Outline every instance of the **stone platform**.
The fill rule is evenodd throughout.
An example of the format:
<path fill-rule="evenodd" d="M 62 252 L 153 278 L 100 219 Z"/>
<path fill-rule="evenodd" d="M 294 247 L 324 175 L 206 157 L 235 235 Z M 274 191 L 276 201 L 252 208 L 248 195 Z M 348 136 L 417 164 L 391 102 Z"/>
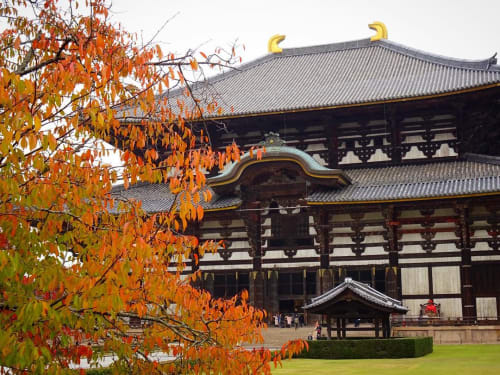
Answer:
<path fill-rule="evenodd" d="M 500 325 L 480 325 L 478 326 L 427 326 L 395 327 L 392 329 L 393 336 L 399 337 L 422 336 L 431 336 L 434 340 L 434 344 L 500 344 Z"/>

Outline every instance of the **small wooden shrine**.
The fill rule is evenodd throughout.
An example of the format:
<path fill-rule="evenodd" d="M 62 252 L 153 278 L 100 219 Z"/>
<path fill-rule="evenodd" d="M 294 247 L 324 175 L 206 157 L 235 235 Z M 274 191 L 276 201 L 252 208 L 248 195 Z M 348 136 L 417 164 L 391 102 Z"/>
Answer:
<path fill-rule="evenodd" d="M 406 314 L 409 310 L 402 305 L 400 301 L 394 299 L 380 292 L 366 284 L 355 281 L 347 276 L 343 282 L 320 296 L 313 298 L 310 304 L 303 306 L 305 310 L 312 313 L 326 315 L 327 329 L 327 337 L 331 340 L 331 323 L 332 319 L 336 319 L 337 339 L 346 338 L 347 324 L 347 319 L 372 319 L 374 323 L 375 337 L 380 337 L 380 327 L 382 330 L 382 338 L 389 338 L 391 335 L 390 324 L 390 314 Z"/>

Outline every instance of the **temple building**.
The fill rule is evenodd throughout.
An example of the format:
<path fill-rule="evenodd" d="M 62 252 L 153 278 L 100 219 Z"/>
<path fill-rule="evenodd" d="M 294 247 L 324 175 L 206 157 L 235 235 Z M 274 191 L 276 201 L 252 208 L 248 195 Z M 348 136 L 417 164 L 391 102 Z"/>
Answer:
<path fill-rule="evenodd" d="M 473 61 L 438 56 L 388 41 L 384 24 L 376 23 L 377 35 L 368 39 L 310 47 L 281 49 L 278 36 L 270 41 L 270 54 L 195 86 L 195 92 L 209 93 L 224 105 L 224 111 L 208 118 L 213 146 L 223 148 L 234 141 L 246 152 L 239 161 L 209 176 L 208 183 L 215 196 L 206 206 L 205 219 L 193 230 L 202 239 L 223 239 L 226 246 L 216 254 L 205 254 L 192 268 L 202 270 L 201 286 L 217 297 L 229 296 L 248 288 L 252 304 L 274 312 L 292 312 L 348 278 L 364 283 L 404 304 L 409 310 L 407 316 L 419 316 L 421 304 L 431 299 L 440 304 L 441 318 L 474 321 L 482 319 L 498 320 L 500 305 L 500 68 L 495 58 Z M 166 186 L 139 184 L 126 189 L 116 188 L 115 194 L 140 200 L 148 212 L 160 212 L 172 198 Z M 266 151 L 260 160 L 247 151 L 255 145 L 265 145 Z"/>

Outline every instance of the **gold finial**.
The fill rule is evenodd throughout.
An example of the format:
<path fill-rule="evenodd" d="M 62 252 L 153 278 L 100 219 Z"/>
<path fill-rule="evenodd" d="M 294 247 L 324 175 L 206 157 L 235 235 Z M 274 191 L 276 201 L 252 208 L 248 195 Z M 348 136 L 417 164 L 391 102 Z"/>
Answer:
<path fill-rule="evenodd" d="M 369 39 L 372 41 L 377 41 L 383 39 L 388 39 L 388 33 L 385 24 L 379 21 L 372 22 L 374 23 L 369 24 L 369 28 L 375 30 L 377 33 Z"/>
<path fill-rule="evenodd" d="M 280 53 L 282 52 L 282 48 L 279 47 L 278 44 L 285 39 L 285 35 L 276 34 L 269 39 L 268 44 L 268 52 L 273 53 Z"/>

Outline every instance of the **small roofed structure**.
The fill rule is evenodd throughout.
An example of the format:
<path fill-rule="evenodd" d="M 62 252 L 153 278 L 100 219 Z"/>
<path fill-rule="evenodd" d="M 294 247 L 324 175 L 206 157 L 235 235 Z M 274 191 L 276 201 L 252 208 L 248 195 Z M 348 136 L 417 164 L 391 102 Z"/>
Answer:
<path fill-rule="evenodd" d="M 311 303 L 302 307 L 310 313 L 321 314 L 327 316 L 327 331 L 328 339 L 331 339 L 331 322 L 332 318 L 336 318 L 337 338 L 345 338 L 347 329 L 346 326 L 347 319 L 373 319 L 374 323 L 375 336 L 379 337 L 380 328 L 382 328 L 382 334 L 384 338 L 390 338 L 390 314 L 406 314 L 408 310 L 401 302 L 390 297 L 363 283 L 355 281 L 347 277 L 342 283 L 323 294 L 312 299 Z"/>

